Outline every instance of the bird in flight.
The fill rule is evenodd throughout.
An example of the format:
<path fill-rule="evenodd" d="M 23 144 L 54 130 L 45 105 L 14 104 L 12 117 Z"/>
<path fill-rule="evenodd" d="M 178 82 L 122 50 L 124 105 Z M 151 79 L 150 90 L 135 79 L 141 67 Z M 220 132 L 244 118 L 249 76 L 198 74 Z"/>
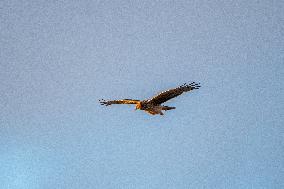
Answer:
<path fill-rule="evenodd" d="M 140 109 L 138 110 L 143 110 L 152 115 L 157 115 L 155 114 L 164 115 L 162 111 L 163 110 L 165 111 L 175 109 L 175 107 L 171 107 L 162 105 L 160 105 L 167 101 L 180 95 L 185 92 L 188 92 L 200 88 L 200 84 L 198 83 L 193 82 L 189 84 L 184 84 L 176 88 L 170 89 L 166 91 L 162 92 L 155 96 L 150 99 L 142 100 L 125 99 L 119 100 L 113 100 L 107 101 L 103 99 L 99 100 L 101 105 L 110 106 L 108 105 L 117 104 L 135 104 L 136 106 L 135 110 Z"/>

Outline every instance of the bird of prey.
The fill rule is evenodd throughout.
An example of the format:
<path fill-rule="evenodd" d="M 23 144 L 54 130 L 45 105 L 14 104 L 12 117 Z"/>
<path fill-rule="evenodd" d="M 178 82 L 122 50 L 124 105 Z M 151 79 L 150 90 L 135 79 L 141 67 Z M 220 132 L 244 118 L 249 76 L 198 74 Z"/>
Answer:
<path fill-rule="evenodd" d="M 175 109 L 175 107 L 171 107 L 162 105 L 160 105 L 167 101 L 180 95 L 185 92 L 200 88 L 200 84 L 198 83 L 193 82 L 189 84 L 184 83 L 184 84 L 176 88 L 170 89 L 166 91 L 162 92 L 155 96 L 150 99 L 142 100 L 125 99 L 119 100 L 113 100 L 107 101 L 103 99 L 99 100 L 101 105 L 110 106 L 108 105 L 117 104 L 135 104 L 136 106 L 135 110 L 140 109 L 138 110 L 143 110 L 152 115 L 157 115 L 155 114 L 164 115 L 162 111 L 163 110 L 165 111 Z"/>

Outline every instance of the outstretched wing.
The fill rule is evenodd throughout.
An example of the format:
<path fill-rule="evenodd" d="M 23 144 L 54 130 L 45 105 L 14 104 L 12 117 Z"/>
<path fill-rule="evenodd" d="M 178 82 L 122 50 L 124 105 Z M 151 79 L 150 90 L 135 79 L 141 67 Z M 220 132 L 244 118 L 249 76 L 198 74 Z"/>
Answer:
<path fill-rule="evenodd" d="M 149 99 L 148 103 L 151 103 L 156 105 L 161 104 L 167 101 L 180 95 L 184 92 L 187 92 L 195 89 L 199 89 L 200 86 L 199 83 L 191 82 L 193 83 L 187 84 L 186 83 L 176 88 L 167 90 L 167 91 L 162 92 L 159 94 L 155 96 L 151 99 Z"/>
<path fill-rule="evenodd" d="M 107 101 L 103 99 L 99 100 L 99 102 L 101 103 L 99 104 L 107 106 L 114 104 L 136 104 L 140 102 L 139 100 L 127 99 L 117 100 L 113 100 Z"/>

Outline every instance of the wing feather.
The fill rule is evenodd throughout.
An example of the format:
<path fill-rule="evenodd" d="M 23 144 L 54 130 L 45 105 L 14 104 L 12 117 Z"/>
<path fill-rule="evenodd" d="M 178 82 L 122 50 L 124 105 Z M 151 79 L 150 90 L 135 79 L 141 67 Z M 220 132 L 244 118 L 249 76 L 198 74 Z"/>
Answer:
<path fill-rule="evenodd" d="M 99 104 L 107 106 L 114 104 L 136 104 L 140 102 L 139 100 L 127 99 L 117 100 L 113 100 L 107 101 L 103 99 L 99 100 L 99 102 L 101 103 Z"/>
<path fill-rule="evenodd" d="M 151 99 L 148 100 L 148 103 L 151 103 L 156 105 L 161 104 L 167 101 L 180 95 L 184 92 L 187 92 L 195 89 L 199 89 L 200 87 L 199 83 L 191 82 L 193 83 L 187 84 L 186 83 L 176 88 L 167 90 L 167 91 L 162 92 L 155 96 Z"/>

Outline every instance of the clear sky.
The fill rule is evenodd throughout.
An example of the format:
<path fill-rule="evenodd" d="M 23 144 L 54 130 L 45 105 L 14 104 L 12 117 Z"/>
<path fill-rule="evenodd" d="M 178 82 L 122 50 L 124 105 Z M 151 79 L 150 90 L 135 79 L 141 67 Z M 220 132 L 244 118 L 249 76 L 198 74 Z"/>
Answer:
<path fill-rule="evenodd" d="M 276 189 L 284 188 L 284 42 L 284 2 L 279 0 L 265 1 L 248 0 L 238 1 L 152 1 L 51 1 L 31 0 L 27 1 L 1 0 L 0 5 L 1 32 L 0 62 L 0 180 L 2 189 L 95 189 L 131 188 L 140 189 L 163 189 L 214 188 L 218 189 L 261 188 Z M 173 99 L 165 104 L 178 107 L 162 116 L 152 116 L 140 111 L 135 111 L 132 105 L 120 105 L 105 107 L 99 105 L 98 99 L 119 99 L 124 98 L 147 99 L 161 91 L 192 81 L 201 82 L 201 88 Z"/>

